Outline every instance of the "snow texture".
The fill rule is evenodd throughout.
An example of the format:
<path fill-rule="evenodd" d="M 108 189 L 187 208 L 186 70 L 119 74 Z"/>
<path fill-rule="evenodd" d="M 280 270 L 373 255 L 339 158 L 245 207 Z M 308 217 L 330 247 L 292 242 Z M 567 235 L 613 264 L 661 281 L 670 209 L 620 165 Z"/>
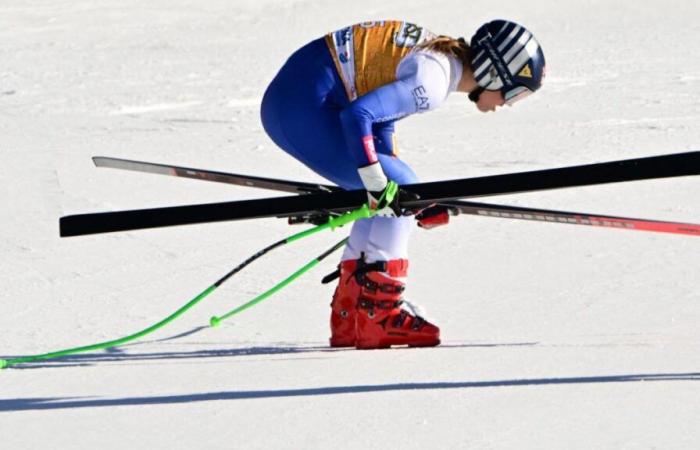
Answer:
<path fill-rule="evenodd" d="M 270 192 L 93 167 L 90 156 L 105 155 L 307 181 L 324 181 L 273 146 L 258 121 L 258 105 L 266 84 L 293 50 L 328 31 L 367 19 L 394 18 L 412 20 L 442 34 L 468 35 L 487 19 L 508 18 L 524 23 L 535 32 L 547 55 L 548 76 L 540 94 L 494 114 L 479 114 L 463 95 L 453 95 L 440 110 L 398 124 L 400 152 L 424 181 L 511 172 L 685 151 L 700 148 L 700 24 L 700 2 L 688 0 L 606 0 L 470 2 L 447 0 L 434 4 L 409 0 L 326 2 L 318 0 L 123 0 L 7 0 L 0 3 L 0 254 L 0 354 L 3 358 L 51 351 L 116 338 L 139 330 L 168 315 L 257 250 L 297 230 L 276 219 L 192 226 L 59 240 L 57 218 L 67 214 L 271 196 Z M 434 349 L 340 350 L 327 348 L 329 303 L 333 287 L 319 284 L 320 277 L 334 268 L 334 257 L 281 293 L 213 330 L 207 320 L 261 293 L 339 239 L 344 231 L 329 232 L 275 252 L 239 274 L 181 319 L 143 341 L 111 350 L 14 367 L 0 372 L 0 434 L 3 448 L 42 449 L 121 448 L 370 449 L 694 449 L 700 439 L 700 238 L 475 217 L 457 217 L 449 227 L 414 233 L 409 298 L 427 308 L 442 330 L 444 345 Z M 684 178 L 499 197 L 489 200 L 526 206 L 694 222 L 700 221 L 700 178 Z"/>

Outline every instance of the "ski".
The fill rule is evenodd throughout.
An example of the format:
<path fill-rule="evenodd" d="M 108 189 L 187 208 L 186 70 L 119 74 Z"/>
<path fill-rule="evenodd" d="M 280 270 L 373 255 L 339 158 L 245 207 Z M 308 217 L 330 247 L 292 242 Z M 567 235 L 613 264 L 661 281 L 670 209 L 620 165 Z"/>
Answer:
<path fill-rule="evenodd" d="M 479 202 L 451 201 L 442 204 L 457 213 L 487 217 L 603 227 L 632 230 L 685 234 L 700 236 L 700 224 L 693 224 L 575 212 L 547 210 L 505 205 L 498 205 Z M 268 178 L 156 163 L 98 156 L 92 158 L 96 167 L 100 167 L 166 175 L 250 187 L 302 194 L 331 192 L 343 190 L 337 186 Z M 312 218 L 308 217 L 290 218 L 290 223 L 321 223 L 328 220 L 327 214 Z"/>
<path fill-rule="evenodd" d="M 140 161 L 98 156 L 91 158 L 96 167 L 102 167 L 141 172 L 157 174 L 229 184 L 247 187 L 252 187 L 299 194 L 331 192 L 340 188 L 335 186 L 267 178 L 221 172 Z"/>
<path fill-rule="evenodd" d="M 420 199 L 403 202 L 404 207 L 411 208 L 463 198 L 508 194 L 640 180 L 687 176 L 700 174 L 700 151 L 683 153 L 534 171 L 406 185 L 401 187 Z M 356 190 L 296 196 L 135 210 L 75 215 L 62 217 L 60 221 L 60 233 L 62 237 L 201 223 L 269 217 L 288 217 L 320 212 L 343 212 L 357 207 L 367 201 L 364 190 Z"/>
<path fill-rule="evenodd" d="M 606 227 L 619 229 L 680 234 L 700 236 L 700 224 L 685 223 L 644 219 L 612 216 L 573 212 L 559 211 L 500 205 L 490 205 L 461 201 L 456 202 L 447 202 L 443 205 L 454 208 L 461 213 L 470 214 L 479 216 L 532 221 L 601 227 Z"/>

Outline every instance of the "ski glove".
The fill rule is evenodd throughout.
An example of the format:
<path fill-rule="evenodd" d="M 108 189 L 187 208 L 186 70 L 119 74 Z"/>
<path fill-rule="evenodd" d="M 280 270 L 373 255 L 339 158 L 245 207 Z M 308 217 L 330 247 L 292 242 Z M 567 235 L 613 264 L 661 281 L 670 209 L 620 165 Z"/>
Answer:
<path fill-rule="evenodd" d="M 388 180 L 379 163 L 375 163 L 359 168 L 358 172 L 367 192 L 368 205 L 370 209 L 374 211 L 374 216 L 389 217 L 398 217 L 402 215 L 401 208 L 399 202 L 399 192 L 398 185 L 394 182 Z"/>
<path fill-rule="evenodd" d="M 418 222 L 418 226 L 425 229 L 429 229 L 448 224 L 450 216 L 459 214 L 459 210 L 445 205 L 432 205 L 429 207 L 424 209 L 415 215 Z"/>

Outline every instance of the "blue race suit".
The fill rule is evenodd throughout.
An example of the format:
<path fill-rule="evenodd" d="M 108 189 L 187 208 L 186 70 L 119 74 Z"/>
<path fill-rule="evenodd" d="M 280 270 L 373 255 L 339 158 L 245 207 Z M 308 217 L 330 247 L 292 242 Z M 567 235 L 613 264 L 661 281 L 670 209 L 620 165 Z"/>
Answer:
<path fill-rule="evenodd" d="M 432 95 L 414 77 L 410 79 L 401 78 L 372 90 L 350 102 L 348 93 L 326 42 L 322 39 L 318 39 L 297 50 L 287 61 L 266 90 L 261 107 L 261 118 L 265 131 L 280 148 L 320 175 L 345 189 L 363 189 L 357 169 L 378 160 L 387 177 L 401 185 L 419 182 L 418 178 L 410 167 L 395 154 L 393 134 L 395 121 L 410 114 L 431 109 L 446 97 L 448 91 L 449 75 L 443 91 Z M 350 239 L 342 259 L 357 259 L 364 253 L 368 260 L 387 260 L 407 257 L 407 245 L 412 219 L 406 217 L 396 218 L 375 217 L 354 223 Z M 372 135 L 376 155 L 369 154 L 362 139 Z M 420 70 L 410 72 L 420 77 Z M 444 77 L 443 69 L 434 69 L 441 71 L 439 76 Z"/>

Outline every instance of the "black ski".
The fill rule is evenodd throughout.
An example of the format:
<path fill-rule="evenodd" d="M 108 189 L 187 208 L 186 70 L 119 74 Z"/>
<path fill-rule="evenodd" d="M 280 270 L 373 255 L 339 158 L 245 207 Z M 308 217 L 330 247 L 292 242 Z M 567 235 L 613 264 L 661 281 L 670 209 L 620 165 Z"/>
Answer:
<path fill-rule="evenodd" d="M 403 203 L 408 208 L 454 200 L 460 198 L 507 194 L 639 180 L 696 175 L 700 174 L 700 151 L 684 153 L 518 173 L 416 184 L 403 186 L 405 190 L 417 195 L 420 199 Z M 299 196 L 228 202 L 67 216 L 60 219 L 60 232 L 63 237 L 109 232 L 264 217 L 286 217 L 326 211 L 341 212 L 356 208 L 366 201 L 365 191 L 358 190 Z"/>
<path fill-rule="evenodd" d="M 700 236 L 700 225 L 693 224 L 575 212 L 528 208 L 524 207 L 462 201 L 451 201 L 441 204 L 461 214 L 510 219 L 617 228 L 621 229 L 686 234 Z M 343 190 L 337 186 L 267 178 L 201 169 L 108 157 L 92 157 L 94 164 L 98 167 L 102 167 L 165 175 L 265 189 L 302 194 L 331 192 Z M 293 223 L 319 223 L 328 220 L 327 215 L 320 215 L 316 217 L 298 217 L 289 221 Z"/>

